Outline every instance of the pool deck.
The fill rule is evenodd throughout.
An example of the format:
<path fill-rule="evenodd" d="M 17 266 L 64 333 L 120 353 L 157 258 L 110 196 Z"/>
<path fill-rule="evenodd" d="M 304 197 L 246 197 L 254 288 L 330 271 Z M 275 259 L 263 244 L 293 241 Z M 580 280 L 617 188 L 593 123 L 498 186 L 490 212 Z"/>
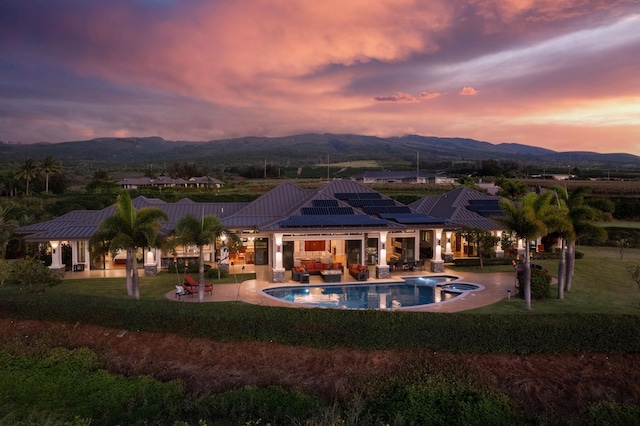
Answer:
<path fill-rule="evenodd" d="M 412 308 L 402 308 L 403 311 L 432 312 L 456 312 L 468 310 L 492 304 L 507 298 L 507 290 L 511 290 L 511 296 L 515 297 L 515 278 L 514 273 L 466 273 L 462 274 L 446 269 L 444 273 L 433 274 L 428 271 L 404 271 L 391 274 L 390 278 L 381 279 L 371 278 L 366 281 L 355 281 L 348 273 L 344 274 L 342 283 L 361 284 L 392 281 L 402 276 L 453 275 L 460 277 L 460 282 L 479 284 L 485 287 L 481 290 L 470 291 L 449 301 Z M 302 306 L 273 299 L 262 294 L 260 290 L 271 287 L 286 286 L 301 286 L 299 282 L 291 280 L 289 272 L 287 283 L 270 283 L 271 269 L 267 266 L 246 265 L 245 273 L 256 273 L 256 279 L 249 280 L 235 284 L 222 284 L 214 285 L 212 294 L 205 294 L 204 302 L 229 301 L 240 301 L 253 304 L 267 306 L 298 307 Z M 310 279 L 310 285 L 320 285 L 325 284 L 321 277 L 313 275 Z M 191 296 L 185 296 L 180 299 L 184 302 L 198 302 L 198 294 Z M 166 297 L 172 300 L 177 300 L 175 296 L 175 289 L 167 293 Z M 370 276 L 375 277 L 375 268 L 371 267 Z"/>

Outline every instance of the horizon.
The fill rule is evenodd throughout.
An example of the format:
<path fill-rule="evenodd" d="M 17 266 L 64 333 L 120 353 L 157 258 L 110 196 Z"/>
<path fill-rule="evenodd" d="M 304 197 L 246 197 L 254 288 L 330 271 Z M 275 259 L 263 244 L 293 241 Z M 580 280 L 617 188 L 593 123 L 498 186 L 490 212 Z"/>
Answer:
<path fill-rule="evenodd" d="M 95 0 L 91 2 L 34 0 L 0 5 L 0 140 L 9 144 L 56 143 L 116 137 L 159 137 L 171 141 L 203 142 L 246 137 L 282 137 L 310 133 L 350 134 L 397 138 L 411 134 L 476 140 L 493 144 L 512 143 L 563 152 L 627 153 L 640 156 L 640 63 L 636 53 L 640 48 L 640 4 L 623 0 L 593 0 L 586 6 L 577 0 L 532 2 L 515 0 L 438 0 L 422 4 L 401 0 L 387 0 L 373 4 L 360 0 L 342 2 L 286 4 L 269 0 L 248 0 L 241 2 L 170 0 Z"/>

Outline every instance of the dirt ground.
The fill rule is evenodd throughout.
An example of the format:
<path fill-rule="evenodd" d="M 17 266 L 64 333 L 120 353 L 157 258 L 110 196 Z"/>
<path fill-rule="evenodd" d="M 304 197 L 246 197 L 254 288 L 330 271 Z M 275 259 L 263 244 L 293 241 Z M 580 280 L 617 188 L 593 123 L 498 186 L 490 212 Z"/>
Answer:
<path fill-rule="evenodd" d="M 116 330 L 99 326 L 5 319 L 0 319 L 0 343 L 15 339 L 28 343 L 36 341 L 42 344 L 72 348 L 87 347 L 98 353 L 104 368 L 114 373 L 129 375 L 147 374 L 163 381 L 180 378 L 189 394 L 199 395 L 233 389 L 249 384 L 263 385 L 276 384 L 286 387 L 296 387 L 332 402 L 349 391 L 350 385 L 356 379 L 426 368 L 477 378 L 510 396 L 520 409 L 528 411 L 544 411 L 550 414 L 563 415 L 580 412 L 590 403 L 603 400 L 640 405 L 640 354 L 604 354 L 598 353 L 550 355 L 476 354 L 436 352 L 428 350 L 394 351 L 368 351 L 344 348 L 330 350 L 263 342 L 238 342 L 226 343 L 203 339 L 192 339 L 170 334 Z"/>

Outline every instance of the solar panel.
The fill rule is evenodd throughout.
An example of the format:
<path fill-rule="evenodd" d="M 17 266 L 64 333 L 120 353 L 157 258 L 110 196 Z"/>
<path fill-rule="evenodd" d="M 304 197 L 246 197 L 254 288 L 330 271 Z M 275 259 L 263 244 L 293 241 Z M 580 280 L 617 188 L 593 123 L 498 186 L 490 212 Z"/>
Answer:
<path fill-rule="evenodd" d="M 330 227 L 357 226 L 384 226 L 388 225 L 387 220 L 374 218 L 367 215 L 351 215 L 296 215 L 280 222 L 279 225 L 284 228 L 291 227 L 321 227 L 325 226 Z"/>
<path fill-rule="evenodd" d="M 329 199 L 319 199 L 317 200 L 312 200 L 312 206 L 315 207 L 338 207 L 338 204 L 339 205 L 337 200 Z"/>
<path fill-rule="evenodd" d="M 503 216 L 504 212 L 501 207 L 498 199 L 491 199 L 487 200 L 469 200 L 470 205 L 467 206 L 467 210 L 475 212 L 484 217 L 497 216 Z"/>

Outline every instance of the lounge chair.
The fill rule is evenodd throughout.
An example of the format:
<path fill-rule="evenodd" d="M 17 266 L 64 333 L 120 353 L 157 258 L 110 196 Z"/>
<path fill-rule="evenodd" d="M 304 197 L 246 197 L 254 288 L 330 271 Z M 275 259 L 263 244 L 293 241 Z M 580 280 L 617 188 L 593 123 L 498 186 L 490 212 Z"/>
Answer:
<path fill-rule="evenodd" d="M 185 275 L 185 281 L 184 285 L 186 289 L 190 291 L 192 293 L 197 293 L 199 289 L 199 283 L 193 279 L 190 275 Z M 204 289 L 205 293 L 213 294 L 212 293 L 213 284 L 209 282 L 205 282 L 204 285 Z"/>

